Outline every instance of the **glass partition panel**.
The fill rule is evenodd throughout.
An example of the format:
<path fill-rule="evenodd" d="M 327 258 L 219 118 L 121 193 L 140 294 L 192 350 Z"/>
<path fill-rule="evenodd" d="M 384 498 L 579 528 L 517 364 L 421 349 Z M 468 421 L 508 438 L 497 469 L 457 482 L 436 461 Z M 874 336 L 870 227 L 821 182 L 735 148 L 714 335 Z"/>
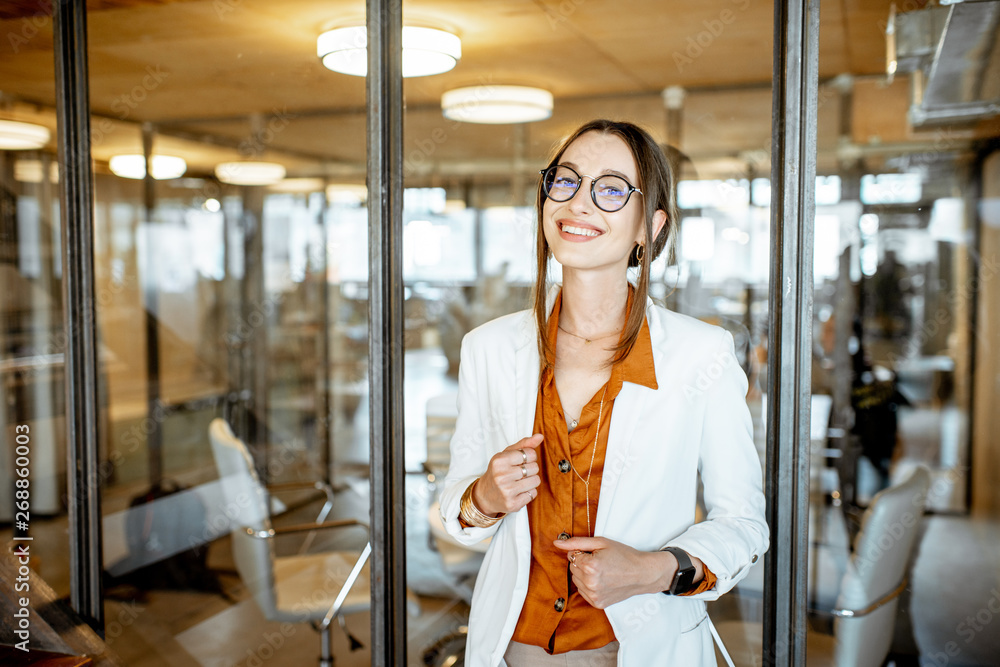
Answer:
<path fill-rule="evenodd" d="M 65 652 L 66 646 L 47 632 L 52 621 L 51 606 L 70 592 L 66 503 L 66 405 L 64 365 L 67 339 L 64 331 L 57 138 L 57 120 L 54 106 L 40 107 L 33 102 L 55 91 L 55 78 L 51 20 L 39 6 L 27 10 L 6 7 L 0 10 L 0 30 L 5 37 L 0 45 L 0 200 L 0 488 L 0 576 L 4 590 L 0 642 L 1 662 L 30 649 Z M 95 292 L 106 294 L 115 288 L 107 276 L 99 276 Z M 106 348 L 99 350 L 102 373 L 114 363 Z M 107 418 L 107 401 L 100 402 L 102 420 Z"/>
<path fill-rule="evenodd" d="M 322 621 L 365 548 L 368 518 L 367 252 L 364 175 L 364 80 L 326 70 L 317 54 L 317 39 L 329 23 L 351 15 L 363 23 L 363 2 L 285 4 L 279 16 L 270 2 L 197 0 L 180 3 L 93 4 L 88 15 L 95 221 L 95 268 L 104 434 L 101 453 L 106 637 L 125 664 L 248 664 L 273 658 L 275 665 L 314 661 L 329 636 L 342 665 L 370 661 L 367 573 L 361 573 L 345 608 L 346 634 L 335 621 L 319 634 L 308 623 Z M 17 408 L 0 416 L 5 433 L 22 421 L 37 431 L 35 512 L 52 526 L 40 572 L 65 596 L 68 576 L 62 485 L 65 479 L 58 339 L 60 316 L 54 139 L 38 150 L 0 152 L 4 202 L 4 291 L 7 295 L 3 324 L 4 405 Z M 3 12 L 0 119 L 25 120 L 55 128 L 50 19 L 19 5 Z M 357 525 L 297 532 L 295 525 L 356 520 Z M 19 369 L 32 359 L 31 383 Z M 154 181 L 145 182 L 146 151 Z M 365 648 L 352 651 L 355 636 Z"/>
<path fill-rule="evenodd" d="M 423 614 L 409 623 L 409 661 L 434 665 L 464 664 L 470 606 L 488 545 L 459 543 L 443 526 L 439 510 L 446 475 L 460 446 L 450 442 L 456 427 L 461 340 L 473 329 L 501 316 L 531 308 L 536 269 L 536 199 L 540 174 L 558 144 L 581 124 L 598 117 L 629 121 L 646 129 L 666 153 L 681 187 L 675 258 L 661 257 L 651 264 L 649 295 L 672 311 L 725 328 L 733 335 L 737 360 L 749 380 L 745 401 L 750 409 L 756 457 L 763 467 L 767 300 L 770 251 L 766 192 L 761 204 L 750 186 L 768 175 L 770 158 L 772 6 L 740 2 L 719 2 L 681 7 L 652 3 L 508 3 L 489 7 L 410 2 L 404 5 L 404 22 L 439 27 L 461 38 L 462 56 L 452 70 L 432 76 L 405 78 L 404 174 L 407 189 L 443 188 L 446 209 L 461 209 L 470 232 L 458 238 L 452 224 L 446 253 L 439 250 L 440 223 L 409 221 L 405 235 L 407 314 L 406 366 L 407 550 L 409 587 L 421 599 Z M 743 664 L 760 664 L 763 576 L 760 562 L 734 591 L 708 606 L 712 618 L 732 636 Z M 495 430 L 507 431 L 512 417 L 499 396 L 489 402 L 502 415 L 479 426 L 486 441 Z M 438 256 L 446 265 L 432 274 L 420 265 Z M 548 276 L 553 283 L 562 281 L 562 268 L 552 259 Z M 524 121 L 505 115 L 526 100 Z M 534 406 L 535 385 L 517 388 L 530 394 L 527 405 Z M 477 593 L 503 597 L 501 588 Z M 639 615 L 630 622 L 648 627 Z M 706 505 L 699 499 L 699 519 Z"/>
<path fill-rule="evenodd" d="M 839 201 L 817 197 L 815 267 L 809 584 L 810 656 L 833 651 L 839 664 L 888 659 L 896 664 L 993 664 L 1000 650 L 995 633 L 982 632 L 976 614 L 990 605 L 997 585 L 995 550 L 1000 509 L 990 488 L 995 487 L 995 389 L 977 378 L 995 377 L 995 337 L 987 327 L 997 318 L 989 205 L 996 192 L 996 164 L 997 28 L 1000 15 L 994 2 L 892 7 L 877 2 L 861 13 L 823 5 L 823 23 L 839 18 L 852 31 L 871 33 L 861 48 L 877 50 L 882 59 L 843 61 L 821 50 L 820 70 L 831 77 L 820 89 L 821 115 L 818 168 L 821 178 L 839 178 Z M 948 566 L 956 552 L 962 554 L 960 568 Z"/>

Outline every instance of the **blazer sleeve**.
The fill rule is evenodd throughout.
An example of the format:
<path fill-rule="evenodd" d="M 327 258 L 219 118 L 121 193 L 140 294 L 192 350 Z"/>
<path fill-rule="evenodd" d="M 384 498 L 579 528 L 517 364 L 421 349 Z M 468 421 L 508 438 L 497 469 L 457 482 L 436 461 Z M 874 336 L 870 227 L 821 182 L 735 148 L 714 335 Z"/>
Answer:
<path fill-rule="evenodd" d="M 477 368 L 475 351 L 477 338 L 475 334 L 468 334 L 463 338 L 459 367 L 458 414 L 455 431 L 450 444 L 450 463 L 440 500 L 441 518 L 448 533 L 461 543 L 470 545 L 495 535 L 502 520 L 488 528 L 462 527 L 458 520 L 461 498 L 466 489 L 485 472 L 492 455 L 491 446 L 493 431 L 499 428 L 499 420 L 491 418 L 487 396 L 479 394 L 483 390 L 485 378 L 479 376 L 481 369 Z"/>
<path fill-rule="evenodd" d="M 705 405 L 699 456 L 699 471 L 702 478 L 707 515 L 705 520 L 693 525 L 666 545 L 679 547 L 702 560 L 718 578 L 714 588 L 689 597 L 707 600 L 716 599 L 737 584 L 768 548 L 769 535 L 765 517 L 765 499 L 762 490 L 762 465 L 753 440 L 752 420 L 745 399 L 748 383 L 735 355 L 733 339 L 729 331 L 721 330 L 718 351 L 704 362 L 704 375 L 712 380 L 704 390 Z"/>

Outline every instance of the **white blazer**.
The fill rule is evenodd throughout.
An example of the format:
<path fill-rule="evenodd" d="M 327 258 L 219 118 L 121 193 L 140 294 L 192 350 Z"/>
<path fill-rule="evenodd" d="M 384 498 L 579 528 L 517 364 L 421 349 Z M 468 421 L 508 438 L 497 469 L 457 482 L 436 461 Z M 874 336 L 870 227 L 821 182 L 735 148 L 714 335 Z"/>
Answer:
<path fill-rule="evenodd" d="M 730 590 L 768 548 L 768 532 L 764 517 L 761 463 L 753 443 L 751 418 L 745 401 L 747 379 L 736 359 L 732 337 L 726 330 L 662 308 L 649 301 L 646 309 L 658 390 L 626 382 L 614 403 L 594 533 L 648 552 L 674 545 L 701 559 L 719 579 L 712 590 L 694 596 L 638 595 L 610 606 L 605 610 L 620 646 L 617 665 L 640 667 L 655 665 L 716 665 L 705 604 Z M 491 456 L 532 433 L 538 389 L 540 364 L 533 312 L 523 311 L 491 321 L 466 335 L 462 343 L 456 431 L 451 442 L 451 462 L 441 499 L 442 519 L 449 533 L 466 545 L 493 538 L 476 582 L 470 616 L 465 665 L 472 667 L 500 666 L 527 594 L 531 544 L 527 512 L 522 509 L 488 528 L 463 528 L 458 521 L 460 498 L 468 486 L 485 471 Z M 704 485 L 705 520 L 695 524 L 698 473 Z"/>

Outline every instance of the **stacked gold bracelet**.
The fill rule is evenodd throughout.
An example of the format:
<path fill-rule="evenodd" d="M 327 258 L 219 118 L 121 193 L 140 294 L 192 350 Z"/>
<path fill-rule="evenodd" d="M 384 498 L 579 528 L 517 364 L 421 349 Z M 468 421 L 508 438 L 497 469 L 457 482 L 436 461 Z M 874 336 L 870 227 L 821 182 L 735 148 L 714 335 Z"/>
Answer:
<path fill-rule="evenodd" d="M 503 513 L 496 517 L 491 517 L 481 512 L 476 506 L 473 500 L 473 491 L 478 480 L 477 478 L 464 492 L 460 502 L 460 517 L 467 523 L 472 526 L 482 528 L 486 528 L 490 527 L 499 521 L 504 515 Z"/>

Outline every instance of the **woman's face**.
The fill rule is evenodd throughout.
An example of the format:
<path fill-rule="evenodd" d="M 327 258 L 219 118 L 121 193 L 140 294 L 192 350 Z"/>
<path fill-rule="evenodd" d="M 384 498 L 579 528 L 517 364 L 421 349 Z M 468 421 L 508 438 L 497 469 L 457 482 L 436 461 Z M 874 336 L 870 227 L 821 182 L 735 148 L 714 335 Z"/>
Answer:
<path fill-rule="evenodd" d="M 588 132 L 575 139 L 564 152 L 558 163 L 570 167 L 584 177 L 572 199 L 560 203 L 546 197 L 543 206 L 543 232 L 551 250 L 564 269 L 589 270 L 613 269 L 624 274 L 629 256 L 636 244 L 644 240 L 642 194 L 633 191 L 624 207 L 614 212 L 607 212 L 597 207 L 591 196 L 592 179 L 609 173 L 621 177 L 634 187 L 640 188 L 635 161 L 627 144 L 618 136 L 594 132 Z"/>

